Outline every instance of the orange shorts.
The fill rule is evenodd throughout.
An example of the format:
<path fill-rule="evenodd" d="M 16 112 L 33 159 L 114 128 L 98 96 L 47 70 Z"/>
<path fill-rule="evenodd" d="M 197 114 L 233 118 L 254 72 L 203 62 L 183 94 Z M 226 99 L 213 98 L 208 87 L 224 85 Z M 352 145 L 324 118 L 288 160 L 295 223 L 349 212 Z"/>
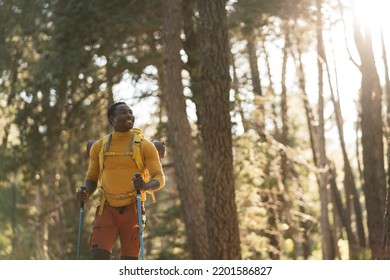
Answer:
<path fill-rule="evenodd" d="M 109 251 L 111 253 L 114 245 L 118 237 L 120 238 L 121 256 L 132 257 L 138 258 L 138 255 L 140 247 L 140 241 L 138 221 L 137 207 L 136 203 L 133 203 L 124 207 L 113 207 L 108 205 L 104 205 L 103 213 L 99 216 L 99 207 L 96 211 L 90 241 L 90 249 L 101 249 Z M 121 209 L 124 211 L 121 213 Z"/>

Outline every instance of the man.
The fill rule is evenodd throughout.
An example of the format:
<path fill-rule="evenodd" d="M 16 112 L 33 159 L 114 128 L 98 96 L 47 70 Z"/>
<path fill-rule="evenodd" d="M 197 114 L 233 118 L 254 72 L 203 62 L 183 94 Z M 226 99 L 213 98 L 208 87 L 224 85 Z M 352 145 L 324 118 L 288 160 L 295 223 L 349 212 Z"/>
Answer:
<path fill-rule="evenodd" d="M 84 183 L 84 188 L 79 188 L 76 193 L 77 200 L 85 202 L 96 191 L 99 182 L 102 187 L 100 191 L 100 204 L 96 211 L 90 241 L 91 259 L 110 259 L 113 247 L 119 235 L 121 246 L 121 259 L 138 259 L 140 244 L 139 228 L 137 210 L 136 191 L 140 190 L 144 198 L 147 191 L 155 191 L 161 189 L 165 183 L 165 179 L 157 150 L 153 143 L 145 139 L 142 140 L 142 157 L 145 165 L 149 172 L 150 179 L 146 183 L 143 177 L 134 175 L 141 173 L 129 152 L 133 132 L 134 118 L 132 110 L 123 102 L 118 102 L 111 105 L 107 111 L 107 117 L 113 129 L 112 137 L 103 164 L 103 169 L 99 154 L 102 148 L 103 138 L 95 142 L 91 147 L 89 166 Z"/>

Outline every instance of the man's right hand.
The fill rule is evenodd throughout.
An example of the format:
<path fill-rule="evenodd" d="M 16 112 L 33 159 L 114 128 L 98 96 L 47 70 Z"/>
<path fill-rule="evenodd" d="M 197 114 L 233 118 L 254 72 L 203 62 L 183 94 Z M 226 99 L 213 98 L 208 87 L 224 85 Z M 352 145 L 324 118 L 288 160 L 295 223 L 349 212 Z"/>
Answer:
<path fill-rule="evenodd" d="M 76 197 L 79 201 L 84 203 L 85 202 L 87 201 L 90 195 L 87 190 L 87 188 L 83 186 L 83 187 L 78 188 L 76 192 Z"/>

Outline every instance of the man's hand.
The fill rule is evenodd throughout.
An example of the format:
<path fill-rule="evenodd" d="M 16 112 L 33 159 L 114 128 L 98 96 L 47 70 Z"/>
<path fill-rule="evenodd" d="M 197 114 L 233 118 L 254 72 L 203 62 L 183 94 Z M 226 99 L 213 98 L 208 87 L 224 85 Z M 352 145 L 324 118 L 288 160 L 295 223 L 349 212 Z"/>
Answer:
<path fill-rule="evenodd" d="M 146 191 L 147 189 L 146 183 L 145 182 L 143 178 L 140 174 L 135 174 L 135 175 L 132 180 L 134 187 L 137 192 L 140 191 Z"/>
<path fill-rule="evenodd" d="M 87 188 L 83 186 L 83 187 L 78 188 L 76 192 L 76 197 L 80 202 L 85 203 L 88 199 L 90 195 L 87 190 Z"/>

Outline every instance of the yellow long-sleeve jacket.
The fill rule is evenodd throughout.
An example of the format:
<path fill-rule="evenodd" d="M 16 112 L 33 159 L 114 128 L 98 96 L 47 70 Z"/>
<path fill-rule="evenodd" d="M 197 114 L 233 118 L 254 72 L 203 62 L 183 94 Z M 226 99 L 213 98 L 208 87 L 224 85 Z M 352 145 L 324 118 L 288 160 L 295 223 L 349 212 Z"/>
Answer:
<path fill-rule="evenodd" d="M 111 156 L 109 155 L 105 157 L 103 171 L 100 180 L 104 193 L 106 204 L 117 207 L 123 206 L 132 203 L 136 200 L 136 195 L 132 181 L 135 174 L 140 172 L 130 154 L 130 147 L 132 132 L 131 130 L 128 132 L 113 132 L 111 141 L 108 152 L 115 152 L 116 155 Z M 160 184 L 159 190 L 165 185 L 165 178 L 157 150 L 153 143 L 146 139 L 142 139 L 141 149 L 143 158 L 143 162 L 149 172 L 150 180 L 157 180 Z M 91 146 L 90 155 L 89 167 L 85 178 L 92 180 L 98 183 L 101 168 L 99 162 L 99 155 L 102 145 L 103 139 L 100 139 Z M 142 200 L 146 200 L 146 193 L 142 193 Z"/>

